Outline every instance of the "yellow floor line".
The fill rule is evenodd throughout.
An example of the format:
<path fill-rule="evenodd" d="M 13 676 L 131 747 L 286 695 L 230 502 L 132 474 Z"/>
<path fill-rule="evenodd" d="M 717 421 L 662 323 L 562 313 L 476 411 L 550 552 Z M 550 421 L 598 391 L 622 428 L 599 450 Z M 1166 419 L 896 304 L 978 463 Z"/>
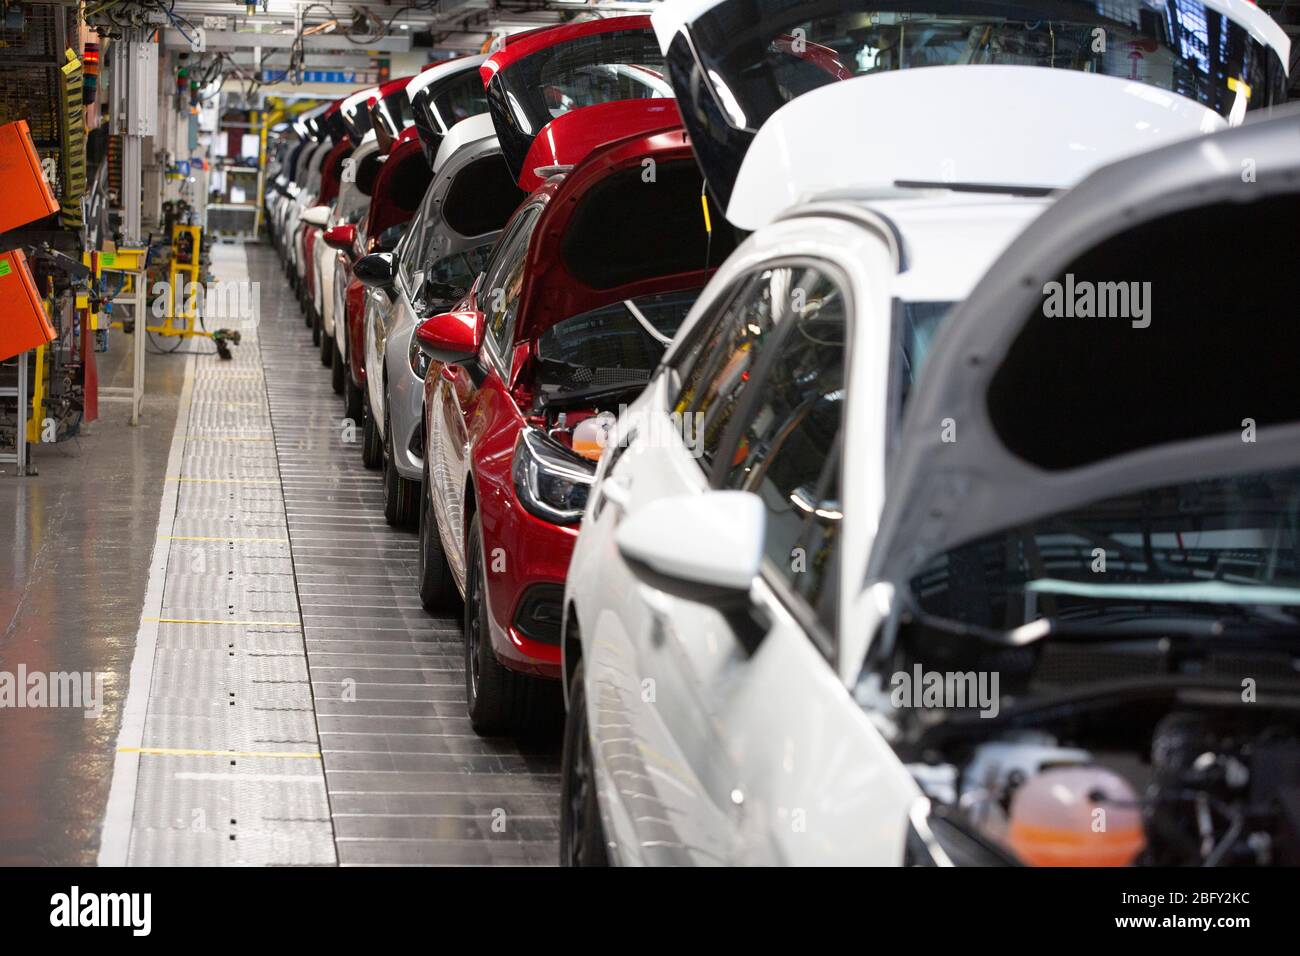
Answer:
<path fill-rule="evenodd" d="M 320 752 L 293 752 L 214 750 L 171 748 L 133 747 L 118 747 L 118 753 L 132 753 L 155 756 L 212 756 L 225 757 L 321 759 Z"/>

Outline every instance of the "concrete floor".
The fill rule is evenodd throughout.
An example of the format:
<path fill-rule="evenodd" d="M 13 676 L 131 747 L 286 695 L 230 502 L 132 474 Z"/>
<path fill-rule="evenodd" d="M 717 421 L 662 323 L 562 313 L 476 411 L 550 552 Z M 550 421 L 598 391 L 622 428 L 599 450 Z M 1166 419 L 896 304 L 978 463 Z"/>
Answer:
<path fill-rule="evenodd" d="M 126 405 L 109 405 L 76 443 L 35 450 L 39 477 L 0 477 L 0 522 L 13 527 L 13 546 L 0 556 L 0 672 L 94 671 L 105 676 L 104 713 L 88 720 L 79 709 L 0 710 L 0 864 L 146 864 L 551 864 L 557 860 L 558 744 L 522 750 L 514 740 L 478 738 L 465 715 L 460 621 L 425 615 L 414 591 L 415 535 L 385 526 L 379 474 L 361 467 L 359 446 L 344 439 L 342 401 L 333 393 L 274 253 L 266 246 L 220 246 L 213 252 L 217 279 L 248 278 L 261 284 L 261 319 L 230 362 L 195 357 L 187 387 L 184 357 L 149 356 L 145 421 L 134 429 L 125 424 Z M 116 332 L 112 351 L 100 367 L 102 384 L 122 385 L 130 339 Z"/>
<path fill-rule="evenodd" d="M 129 425 L 127 404 L 102 402 L 98 421 L 83 425 L 78 438 L 30 449 L 39 475 L 15 478 L 11 464 L 0 478 L 0 536 L 9 546 L 0 548 L 0 672 L 90 672 L 104 675 L 105 703 L 100 719 L 86 719 L 82 710 L 62 708 L 0 710 L 0 864 L 93 865 L 107 796 L 127 672 L 130 665 L 154 541 L 165 466 L 183 380 L 185 357 L 149 354 L 146 360 L 146 394 L 141 424 Z M 112 331 L 109 352 L 96 354 L 101 386 L 130 386 L 131 335 Z"/>

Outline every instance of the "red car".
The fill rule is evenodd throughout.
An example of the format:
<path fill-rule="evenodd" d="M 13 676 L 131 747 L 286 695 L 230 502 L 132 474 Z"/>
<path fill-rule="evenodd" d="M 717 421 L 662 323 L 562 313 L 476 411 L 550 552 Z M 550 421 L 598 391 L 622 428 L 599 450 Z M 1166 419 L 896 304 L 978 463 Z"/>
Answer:
<path fill-rule="evenodd" d="M 559 712 L 560 641 L 563 583 L 600 446 L 583 433 L 598 431 L 638 394 L 708 276 L 734 246 L 733 236 L 706 232 L 701 176 L 672 100 L 644 99 L 603 104 L 565 114 L 544 129 L 552 173 L 512 216 L 484 272 L 455 311 L 428 319 L 415 336 L 433 361 L 424 381 L 425 469 L 421 502 L 420 583 L 426 606 L 464 596 L 467 694 L 472 725 L 482 734 L 546 727 Z M 610 140 L 570 167 L 565 158 L 584 152 L 597 131 Z M 713 208 L 712 222 L 724 222 Z"/>

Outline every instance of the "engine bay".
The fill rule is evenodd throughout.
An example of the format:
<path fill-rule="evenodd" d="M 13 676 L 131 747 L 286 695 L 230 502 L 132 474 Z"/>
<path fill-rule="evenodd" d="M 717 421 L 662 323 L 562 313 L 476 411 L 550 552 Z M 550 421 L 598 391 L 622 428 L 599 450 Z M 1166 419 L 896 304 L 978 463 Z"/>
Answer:
<path fill-rule="evenodd" d="M 950 642 L 918 629 L 901 641 L 891 664 L 894 674 L 935 673 L 940 695 L 971 673 L 992 672 L 1003 679 L 999 700 L 966 707 L 893 707 L 888 720 L 895 750 L 945 822 L 988 851 L 986 862 L 1064 866 L 1263 866 L 1300 864 L 1300 681 L 1283 670 L 1275 647 L 1251 653 L 1235 648 L 1176 652 L 1168 640 L 1093 646 L 1042 641 L 1028 647 L 987 649 L 978 660 L 952 658 Z M 1080 657 L 1087 651 L 1113 663 L 1083 678 L 1059 659 Z M 927 671 L 937 663 L 964 670 Z"/>

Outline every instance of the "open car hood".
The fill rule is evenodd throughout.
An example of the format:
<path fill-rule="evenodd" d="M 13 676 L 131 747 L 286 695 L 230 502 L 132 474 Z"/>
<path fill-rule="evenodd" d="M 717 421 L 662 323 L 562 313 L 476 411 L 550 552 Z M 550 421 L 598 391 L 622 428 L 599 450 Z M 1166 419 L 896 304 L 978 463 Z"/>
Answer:
<path fill-rule="evenodd" d="M 962 544 L 1107 498 L 1163 485 L 1287 467 L 1300 463 L 1300 398 L 1286 370 L 1300 347 L 1300 330 L 1275 307 L 1277 280 L 1287 256 L 1276 236 L 1300 209 L 1300 112 L 1288 110 L 1206 137 L 1171 145 L 1100 169 L 1050 207 L 1009 246 L 939 331 L 904 415 L 899 443 L 888 473 L 888 494 L 865 580 L 902 584 L 929 560 Z M 1101 292 L 1085 310 L 1084 282 L 1150 280 L 1142 318 L 1135 306 L 1096 318 Z M 1242 441 L 1246 418 L 1258 425 L 1254 442 Z"/>
<path fill-rule="evenodd" d="M 680 128 L 680 117 L 675 103 L 672 99 L 615 100 L 562 114 L 549 123 L 534 140 L 525 158 L 522 169 L 514 171 L 519 187 L 530 193 L 553 174 L 567 170 L 583 160 L 595 147 L 638 133 L 661 129 Z"/>
<path fill-rule="evenodd" d="M 1028 65 L 1047 72 L 1077 71 L 1132 80 L 1207 106 L 1236 123 L 1246 109 L 1285 102 L 1290 43 L 1278 24 L 1247 0 L 1188 0 L 1152 6 L 1147 0 L 1119 0 L 1100 6 L 1090 0 L 976 1 L 960 4 L 926 0 L 667 0 L 651 14 L 670 80 L 710 188 L 723 207 L 729 208 L 734 181 L 755 135 L 784 104 L 846 77 L 915 71 L 921 67 L 972 65 Z M 877 118 L 874 102 L 869 113 L 855 115 L 850 124 L 879 133 L 894 128 Z M 922 126 L 913 110 L 905 127 L 907 137 Z M 981 114 L 1005 110 L 1001 103 L 982 103 Z M 1044 113 L 1024 114 L 1026 124 L 1039 123 Z M 1108 41 L 1096 48 L 1096 30 Z M 829 117 L 827 130 L 845 120 Z"/>
<path fill-rule="evenodd" d="M 704 285 L 710 272 L 730 254 L 734 238 L 729 230 L 716 230 L 710 245 L 700 200 L 703 182 L 684 131 L 678 126 L 629 136 L 597 147 L 567 175 L 550 179 L 543 186 L 546 203 L 530 240 L 519 307 L 518 341 L 531 340 L 561 320 L 610 303 L 643 295 Z M 647 159 L 653 161 L 654 183 L 645 180 Z"/>
<path fill-rule="evenodd" d="M 907 182 L 1043 190 L 1071 187 L 1098 166 L 1173 141 L 1226 127 L 1226 122 L 1209 108 L 1136 82 L 1069 71 L 1013 66 L 953 66 L 941 68 L 893 71 L 826 85 L 783 106 L 760 129 L 737 174 L 725 216 L 740 228 L 755 230 L 798 201 L 826 190 L 849 187 L 888 189 Z M 916 103 L 926 103 L 924 123 L 916 123 Z M 905 131 L 905 135 L 881 135 L 890 129 Z M 871 123 L 854 120 L 869 115 Z"/>
<path fill-rule="evenodd" d="M 340 98 L 332 102 L 321 116 L 320 124 L 324 132 L 334 146 L 343 143 L 348 137 L 348 128 L 342 116 L 341 109 L 344 99 Z"/>
<path fill-rule="evenodd" d="M 371 126 L 375 131 L 382 145 L 386 140 L 391 141 L 397 140 L 401 133 L 412 126 L 413 120 L 406 88 L 416 75 L 408 75 L 390 80 L 379 87 L 379 96 L 370 104 Z"/>
<path fill-rule="evenodd" d="M 406 88 L 415 127 L 426 157 L 433 166 L 441 142 L 451 128 L 461 121 L 473 116 L 487 112 L 487 101 L 479 71 L 480 65 L 488 58 L 485 54 L 454 59 L 429 68 L 413 78 Z"/>
<path fill-rule="evenodd" d="M 358 91 L 343 99 L 340 111 L 349 136 L 355 146 L 360 146 L 371 129 L 370 102 L 378 99 L 380 87 L 376 86 Z"/>
<path fill-rule="evenodd" d="M 293 123 L 293 127 L 301 139 L 313 142 L 318 142 L 324 134 L 320 122 L 321 118 L 330 107 L 332 103 L 325 103 L 305 110 L 296 117 Z"/>
<path fill-rule="evenodd" d="M 662 57 L 648 16 L 625 16 L 582 22 L 522 35 L 486 59 L 479 68 L 503 154 L 521 187 L 532 181 L 527 160 L 536 138 L 553 120 L 607 102 L 672 97 L 671 89 L 662 74 Z"/>
<path fill-rule="evenodd" d="M 426 226 L 432 233 L 428 241 L 429 259 L 437 259 L 476 247 L 499 232 L 526 195 L 513 180 L 501 154 L 491 117 L 484 113 L 461 121 L 453 126 L 442 140 L 434 162 L 435 175 L 429 189 L 438 212 Z"/>

